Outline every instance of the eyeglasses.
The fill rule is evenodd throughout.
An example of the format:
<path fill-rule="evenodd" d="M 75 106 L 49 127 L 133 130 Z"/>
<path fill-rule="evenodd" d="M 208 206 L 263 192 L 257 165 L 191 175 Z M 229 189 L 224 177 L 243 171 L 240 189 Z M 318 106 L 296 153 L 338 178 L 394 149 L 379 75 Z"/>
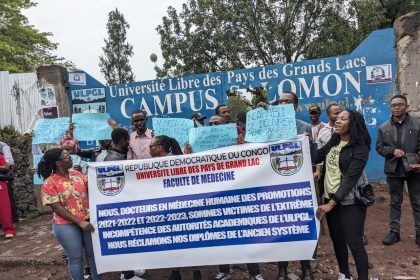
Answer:
<path fill-rule="evenodd" d="M 155 146 L 160 146 L 163 144 L 151 144 L 150 146 L 149 144 L 149 149 Z"/>
<path fill-rule="evenodd" d="M 392 109 L 403 108 L 407 105 L 405 104 L 401 104 L 403 103 L 399 104 L 391 104 L 391 107 Z"/>

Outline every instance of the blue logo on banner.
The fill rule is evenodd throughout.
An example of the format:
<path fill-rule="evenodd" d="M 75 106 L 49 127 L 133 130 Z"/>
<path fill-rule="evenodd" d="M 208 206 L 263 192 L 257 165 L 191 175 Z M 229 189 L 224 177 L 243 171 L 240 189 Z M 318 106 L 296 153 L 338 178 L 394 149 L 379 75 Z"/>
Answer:
<path fill-rule="evenodd" d="M 273 145 L 270 145 L 270 158 L 272 167 L 275 172 L 281 175 L 289 176 L 297 173 L 300 169 L 303 163 L 302 145 L 300 141 L 295 141 Z"/>
<path fill-rule="evenodd" d="M 107 196 L 114 196 L 120 193 L 124 186 L 125 182 L 125 178 L 122 165 L 114 165 L 116 166 L 99 167 L 96 169 L 97 173 L 97 184 L 99 191 L 103 194 Z"/>

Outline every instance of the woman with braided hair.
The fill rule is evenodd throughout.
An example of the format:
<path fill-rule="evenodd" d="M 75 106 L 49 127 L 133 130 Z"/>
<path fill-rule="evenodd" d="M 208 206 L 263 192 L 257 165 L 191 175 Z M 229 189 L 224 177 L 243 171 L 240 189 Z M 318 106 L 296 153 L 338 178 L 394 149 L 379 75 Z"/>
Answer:
<path fill-rule="evenodd" d="M 366 207 L 357 204 L 353 192 L 357 186 L 366 185 L 366 177 L 363 172 L 368 159 L 371 141 L 363 116 L 355 110 L 345 110 L 338 115 L 335 125 L 335 132 L 328 143 L 312 155 L 314 164 L 324 162 L 320 183 L 320 195 L 325 203 L 317 208 L 316 216 L 320 221 L 325 214 L 339 269 L 339 280 L 351 279 L 348 262 L 348 246 L 351 250 L 355 263 L 359 280 L 368 280 L 368 257 L 363 242 L 364 225 L 366 214 Z"/>
<path fill-rule="evenodd" d="M 169 137 L 165 135 L 162 135 L 154 137 L 149 146 L 150 150 L 150 155 L 153 157 L 160 157 L 174 155 L 182 155 L 183 153 L 176 139 Z"/>
<path fill-rule="evenodd" d="M 68 267 L 73 280 L 84 280 L 83 263 L 83 250 L 85 251 L 91 269 L 93 280 L 101 280 L 101 276 L 97 274 L 93 251 L 91 235 L 95 228 L 89 222 L 87 178 L 81 173 L 75 170 L 69 170 L 73 164 L 69 152 L 61 148 L 51 148 L 44 154 L 37 167 L 37 173 L 45 180 L 41 190 L 42 201 L 44 205 L 49 205 L 53 211 L 53 221 L 52 226 L 53 232 L 56 238 L 63 247 L 68 257 Z"/>

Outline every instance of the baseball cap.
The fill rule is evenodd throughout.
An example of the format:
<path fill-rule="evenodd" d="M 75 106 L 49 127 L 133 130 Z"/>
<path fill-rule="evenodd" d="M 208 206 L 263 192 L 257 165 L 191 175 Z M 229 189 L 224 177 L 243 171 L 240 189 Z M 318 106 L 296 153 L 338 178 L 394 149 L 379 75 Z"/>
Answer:
<path fill-rule="evenodd" d="M 191 119 L 202 120 L 202 119 L 206 119 L 207 117 L 204 116 L 199 112 L 198 111 L 196 112 L 192 115 Z"/>
<path fill-rule="evenodd" d="M 311 105 L 309 108 L 309 112 L 312 113 L 310 112 L 315 112 L 319 114 L 321 113 L 321 110 L 319 106 L 317 105 Z"/>

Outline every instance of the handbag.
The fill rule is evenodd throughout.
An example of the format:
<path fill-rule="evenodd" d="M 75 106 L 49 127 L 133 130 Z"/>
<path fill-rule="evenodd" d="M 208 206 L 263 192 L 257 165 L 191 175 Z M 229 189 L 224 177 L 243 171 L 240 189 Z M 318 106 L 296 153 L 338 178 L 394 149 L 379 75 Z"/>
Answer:
<path fill-rule="evenodd" d="M 367 176 L 366 175 L 364 171 L 363 172 L 357 183 L 357 186 L 353 189 L 354 196 L 356 203 L 364 207 L 368 207 L 375 203 L 375 197 L 372 186 L 368 182 Z"/>
<path fill-rule="evenodd" d="M 363 186 L 357 186 L 354 192 L 355 199 L 356 203 L 362 206 L 367 207 L 368 207 L 375 203 L 375 196 L 371 184 L 367 184 Z"/>

